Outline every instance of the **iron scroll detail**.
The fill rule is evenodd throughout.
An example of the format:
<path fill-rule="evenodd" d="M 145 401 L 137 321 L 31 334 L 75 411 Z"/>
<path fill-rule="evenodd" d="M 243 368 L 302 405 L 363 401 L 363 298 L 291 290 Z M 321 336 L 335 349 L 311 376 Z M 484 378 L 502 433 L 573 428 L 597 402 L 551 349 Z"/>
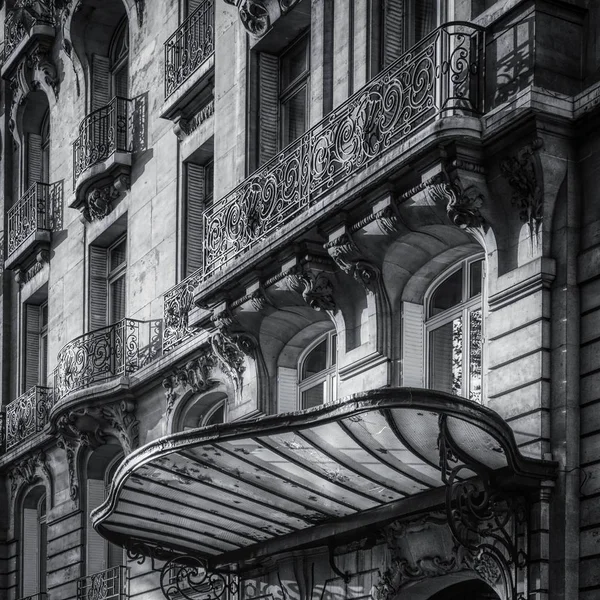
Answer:
<path fill-rule="evenodd" d="M 446 486 L 445 508 L 448 524 L 455 540 L 465 551 L 464 560 L 479 577 L 491 586 L 503 590 L 503 597 L 512 600 L 525 600 L 521 585 L 526 580 L 527 553 L 525 545 L 528 509 L 526 500 L 523 496 L 503 491 L 497 484 L 492 473 L 481 464 L 466 455 L 454 441 L 448 429 L 446 415 L 440 415 L 439 453 L 442 479 Z M 474 472 L 479 483 L 471 477 Z"/>

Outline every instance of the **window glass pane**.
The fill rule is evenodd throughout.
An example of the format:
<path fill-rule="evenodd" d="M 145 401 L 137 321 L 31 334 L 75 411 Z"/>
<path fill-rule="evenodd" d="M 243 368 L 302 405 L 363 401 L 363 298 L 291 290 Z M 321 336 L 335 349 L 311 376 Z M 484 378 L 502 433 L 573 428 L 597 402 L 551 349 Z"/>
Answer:
<path fill-rule="evenodd" d="M 110 324 L 113 324 L 119 321 L 125 317 L 125 277 L 124 275 L 110 283 L 110 294 L 109 298 L 110 304 Z"/>
<path fill-rule="evenodd" d="M 307 87 L 303 86 L 295 92 L 282 103 L 283 120 L 282 141 L 283 146 L 286 146 L 302 135 L 306 131 L 307 115 Z"/>
<path fill-rule="evenodd" d="M 208 426 L 221 423 L 224 423 L 224 412 L 225 406 L 222 402 L 217 409 L 213 411 L 203 425 Z"/>
<path fill-rule="evenodd" d="M 213 200 L 214 180 L 214 163 L 209 161 L 204 167 L 204 200 L 205 204 L 209 204 Z"/>
<path fill-rule="evenodd" d="M 109 268 L 112 273 L 116 268 L 125 263 L 126 259 L 126 239 L 124 239 L 110 250 L 110 263 Z"/>
<path fill-rule="evenodd" d="M 308 36 L 306 36 L 292 47 L 292 48 L 281 57 L 280 66 L 281 79 L 280 82 L 280 92 L 284 92 L 288 86 L 302 75 L 308 70 Z"/>
<path fill-rule="evenodd" d="M 429 347 L 430 385 L 432 389 L 461 395 L 463 365 L 462 348 L 463 335 L 462 318 L 458 317 L 452 321 L 430 332 Z"/>
<path fill-rule="evenodd" d="M 39 372 L 39 384 L 43 386 L 47 385 L 47 367 L 48 345 L 48 339 L 46 333 L 40 337 L 40 349 Z"/>
<path fill-rule="evenodd" d="M 481 293 L 482 285 L 482 260 L 471 263 L 469 269 L 469 287 L 470 291 L 469 296 L 471 298 Z"/>
<path fill-rule="evenodd" d="M 462 291 L 463 271 L 462 268 L 448 276 L 437 288 L 430 299 L 430 317 L 450 308 L 459 304 L 462 300 Z"/>
<path fill-rule="evenodd" d="M 44 514 L 42 519 L 41 517 L 39 539 L 40 544 L 39 551 L 39 571 L 40 592 L 46 592 L 46 576 L 47 568 L 46 564 L 47 560 L 47 526 L 45 514 L 45 506 L 44 507 Z M 42 503 L 45 505 L 45 501 Z"/>
<path fill-rule="evenodd" d="M 417 42 L 426 36 L 435 26 L 435 0 L 414 0 L 415 16 L 415 42 Z"/>
<path fill-rule="evenodd" d="M 301 379 L 303 380 L 326 369 L 327 367 L 327 339 L 325 339 L 315 347 L 306 357 L 303 363 Z"/>
<path fill-rule="evenodd" d="M 481 402 L 482 368 L 482 314 L 481 310 L 471 311 L 469 318 L 469 327 L 470 331 L 469 342 L 469 398 L 477 402 Z"/>
<path fill-rule="evenodd" d="M 321 405 L 325 399 L 325 386 L 327 382 L 323 381 L 308 389 L 302 392 L 301 399 L 302 409 L 305 409 Z"/>
<path fill-rule="evenodd" d="M 333 335 L 331 338 L 331 366 L 333 366 L 337 364 L 337 335 Z"/>

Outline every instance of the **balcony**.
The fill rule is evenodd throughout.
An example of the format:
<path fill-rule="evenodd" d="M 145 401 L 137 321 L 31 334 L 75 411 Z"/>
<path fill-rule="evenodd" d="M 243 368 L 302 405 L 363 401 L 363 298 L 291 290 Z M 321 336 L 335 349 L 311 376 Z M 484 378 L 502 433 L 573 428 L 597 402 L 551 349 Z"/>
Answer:
<path fill-rule="evenodd" d="M 42 43 L 47 46 L 52 43 L 55 36 L 54 15 L 54 8 L 52 0 L 39 0 L 35 2 L 23 3 L 8 12 L 5 19 L 4 36 L 4 45 L 2 73 L 2 77 L 8 76 L 15 68 L 21 56 L 37 43 Z"/>
<path fill-rule="evenodd" d="M 77 600 L 126 600 L 129 596 L 128 568 L 124 566 L 117 566 L 95 574 L 80 578 L 77 582 Z"/>
<path fill-rule="evenodd" d="M 84 217 L 89 221 L 106 216 L 111 209 L 111 203 L 128 184 L 134 141 L 134 101 L 126 98 L 115 97 L 109 104 L 94 111 L 85 117 L 80 124 L 78 137 L 73 144 L 73 170 L 75 198 L 69 207 L 80 209 Z"/>
<path fill-rule="evenodd" d="M 87 333 L 67 343 L 60 351 L 57 358 L 57 365 L 54 372 L 54 394 L 55 404 L 70 393 L 112 380 L 116 378 L 128 376 L 159 357 L 162 353 L 163 319 L 144 321 L 130 319 L 123 319 L 117 323 Z"/>
<path fill-rule="evenodd" d="M 50 410 L 52 406 L 52 391 L 50 387 L 35 386 L 6 406 L 6 447 L 7 451 L 39 432 L 47 425 Z"/>
<path fill-rule="evenodd" d="M 185 118 L 193 118 L 202 104 L 206 104 L 206 99 L 201 92 L 208 86 L 209 78 L 205 77 L 214 67 L 214 0 L 205 0 L 179 27 L 164 44 L 165 60 L 165 104 L 161 113 L 162 117 L 170 119 L 185 113 Z"/>
<path fill-rule="evenodd" d="M 21 600 L 48 600 L 48 596 L 46 592 L 39 592 L 39 593 L 18 599 Z"/>
<path fill-rule="evenodd" d="M 63 181 L 51 184 L 35 183 L 30 187 L 16 204 L 8 210 L 8 227 L 7 256 L 5 264 L 7 269 L 19 269 L 24 266 L 28 259 L 42 251 L 48 249 L 51 241 L 51 232 L 62 228 L 62 223 Z"/>

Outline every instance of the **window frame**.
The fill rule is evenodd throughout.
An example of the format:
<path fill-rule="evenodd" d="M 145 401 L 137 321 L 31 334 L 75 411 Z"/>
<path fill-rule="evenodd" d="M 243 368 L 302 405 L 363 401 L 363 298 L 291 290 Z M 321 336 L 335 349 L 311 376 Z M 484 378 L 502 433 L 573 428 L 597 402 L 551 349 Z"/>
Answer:
<path fill-rule="evenodd" d="M 337 339 L 338 337 L 336 329 L 331 329 L 314 340 L 304 349 L 298 358 L 297 367 L 297 405 L 299 410 L 304 410 L 308 407 L 303 406 L 303 393 L 313 388 L 320 383 L 324 383 L 324 398 L 322 404 L 323 405 L 337 401 L 339 349 Z M 326 349 L 326 368 L 303 379 L 302 374 L 305 362 L 313 350 L 321 344 L 323 340 L 327 340 Z M 333 359 L 334 354 L 333 349 L 333 338 L 335 338 L 335 363 Z"/>
<path fill-rule="evenodd" d="M 484 358 L 483 354 L 484 340 L 484 322 L 483 313 L 486 270 L 485 256 L 481 253 L 461 260 L 436 277 L 428 289 L 424 297 L 424 356 L 425 388 L 433 389 L 431 380 L 433 364 L 431 356 L 431 334 L 458 318 L 462 318 L 461 370 L 461 382 L 460 397 L 467 398 L 479 403 L 483 402 Z M 471 347 L 471 322 L 470 315 L 478 310 L 481 312 L 481 338 L 480 343 L 482 347 L 481 360 L 481 381 L 478 400 L 472 398 L 473 392 L 470 388 L 470 376 L 471 372 L 469 359 Z M 430 304 L 435 293 L 442 284 L 455 273 L 462 269 L 461 296 L 461 301 L 454 306 L 446 309 L 435 315 L 431 315 Z M 470 298 L 470 273 L 471 265 L 481 261 L 481 289 L 479 293 Z"/>
<path fill-rule="evenodd" d="M 39 372 L 38 379 L 41 386 L 47 386 L 48 346 L 48 327 L 49 321 L 48 300 L 44 300 L 39 306 L 39 358 L 38 362 Z"/>
<path fill-rule="evenodd" d="M 127 16 L 125 15 L 118 24 L 112 37 L 109 44 L 109 63 L 110 81 L 109 98 L 120 97 L 124 97 L 117 94 L 117 80 L 119 75 L 124 71 L 127 90 L 125 97 L 129 96 L 129 56 L 130 52 L 129 43 L 129 29 Z M 119 47 L 125 48 L 120 53 L 116 53 L 122 48 Z"/>
<path fill-rule="evenodd" d="M 107 325 L 113 325 L 121 320 L 127 315 L 127 277 L 128 255 L 127 235 L 126 233 L 121 236 L 106 249 L 106 264 L 107 272 L 106 276 L 107 286 Z M 112 318 L 113 307 L 112 304 L 112 285 L 122 278 L 124 281 L 124 295 L 123 318 L 114 320 Z M 116 247 L 123 243 L 125 241 L 125 257 L 122 263 L 111 269 L 111 259 L 112 253 Z"/>

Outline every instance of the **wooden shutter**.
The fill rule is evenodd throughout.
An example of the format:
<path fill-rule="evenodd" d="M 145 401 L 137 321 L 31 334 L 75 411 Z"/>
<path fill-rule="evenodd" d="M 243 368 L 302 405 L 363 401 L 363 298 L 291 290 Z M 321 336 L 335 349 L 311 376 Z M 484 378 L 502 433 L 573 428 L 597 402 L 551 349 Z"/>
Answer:
<path fill-rule="evenodd" d="M 42 167 L 43 163 L 42 150 L 42 136 L 34 133 L 29 133 L 27 136 L 27 187 L 42 181 Z"/>
<path fill-rule="evenodd" d="M 382 21 L 383 27 L 383 68 L 388 66 L 401 56 L 404 46 L 404 16 L 405 12 L 404 5 L 404 0 L 383 0 L 383 17 Z M 423 0 L 416 0 L 417 3 Z"/>
<path fill-rule="evenodd" d="M 39 383 L 39 368 L 40 346 L 40 307 L 36 305 L 24 304 L 25 340 L 25 361 L 24 384 L 24 392 Z"/>
<path fill-rule="evenodd" d="M 193 163 L 187 163 L 185 167 L 186 173 L 186 219 L 185 224 L 186 254 L 186 276 L 187 276 L 202 267 L 202 232 L 205 190 L 204 187 L 204 167 Z"/>
<path fill-rule="evenodd" d="M 186 18 L 190 16 L 195 10 L 205 2 L 205 0 L 186 0 L 185 5 L 186 5 L 186 9 L 184 18 Z"/>
<path fill-rule="evenodd" d="M 91 511 L 100 506 L 104 500 L 105 496 L 105 486 L 103 480 L 92 479 L 88 479 L 87 484 L 87 521 L 86 525 L 87 543 L 86 569 L 88 575 L 102 571 L 107 568 L 106 564 L 105 549 L 105 543 L 102 537 L 94 530 L 90 517 Z"/>
<path fill-rule="evenodd" d="M 39 550 L 40 542 L 39 537 L 38 512 L 36 508 L 24 508 L 23 513 L 22 567 L 23 571 L 22 580 L 22 591 L 21 596 L 26 597 L 35 594 L 39 591 Z"/>
<path fill-rule="evenodd" d="M 278 152 L 278 128 L 279 72 L 278 60 L 276 56 L 261 52 L 259 56 L 259 106 L 258 113 L 259 125 L 258 129 L 259 141 L 259 165 L 264 164 Z"/>
<path fill-rule="evenodd" d="M 89 321 L 90 331 L 107 325 L 107 297 L 108 293 L 107 282 L 107 254 L 106 249 L 95 246 L 90 246 L 90 299 L 89 308 L 90 312 Z"/>
<path fill-rule="evenodd" d="M 298 377 L 296 369 L 284 367 L 278 367 L 278 404 L 277 413 L 292 412 L 298 410 L 298 400 L 297 402 L 298 386 L 297 379 Z"/>
<path fill-rule="evenodd" d="M 413 387 L 424 387 L 424 362 L 423 358 L 424 344 L 423 305 L 407 302 L 403 302 L 402 309 L 402 385 Z"/>
<path fill-rule="evenodd" d="M 92 75 L 91 98 L 91 109 L 95 110 L 107 105 L 110 100 L 110 63 L 108 58 L 93 53 L 92 60 Z"/>

